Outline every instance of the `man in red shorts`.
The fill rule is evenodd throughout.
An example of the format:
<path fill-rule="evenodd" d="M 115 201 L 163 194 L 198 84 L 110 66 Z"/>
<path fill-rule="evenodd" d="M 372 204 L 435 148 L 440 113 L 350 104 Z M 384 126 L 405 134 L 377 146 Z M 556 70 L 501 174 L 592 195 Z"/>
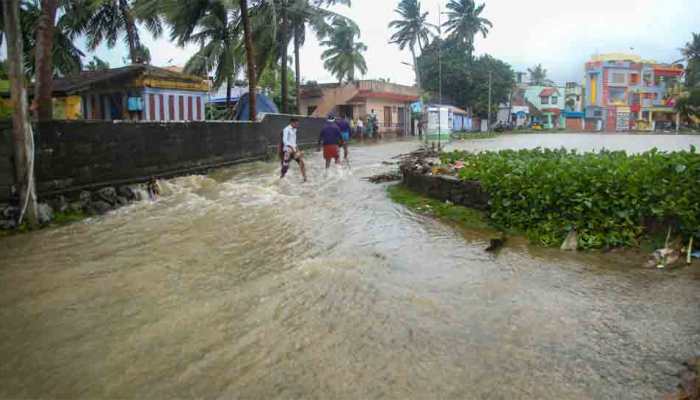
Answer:
<path fill-rule="evenodd" d="M 340 164 L 339 145 L 342 139 L 340 130 L 336 124 L 334 116 L 330 115 L 320 134 L 319 143 L 319 151 L 322 144 L 323 146 L 323 154 L 327 170 L 330 166 L 331 159 L 334 159 L 336 164 Z"/>

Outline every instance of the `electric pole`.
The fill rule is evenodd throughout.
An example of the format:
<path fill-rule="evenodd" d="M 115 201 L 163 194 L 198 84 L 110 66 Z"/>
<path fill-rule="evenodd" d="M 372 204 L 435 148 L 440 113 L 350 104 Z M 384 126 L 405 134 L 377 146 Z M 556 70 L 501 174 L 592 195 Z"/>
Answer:
<path fill-rule="evenodd" d="M 488 97 L 489 95 L 488 104 L 488 114 L 487 129 L 490 134 L 491 130 L 491 120 L 492 98 L 492 71 L 489 71 L 489 80 Z"/>
<path fill-rule="evenodd" d="M 438 3 L 438 28 L 439 32 L 438 53 L 438 59 L 439 75 L 438 79 L 439 93 L 439 103 L 437 108 L 438 112 L 438 151 L 442 150 L 441 149 L 441 136 L 442 132 L 441 127 L 441 119 L 442 97 L 442 73 L 441 54 L 442 40 L 441 17 L 441 8 Z"/>

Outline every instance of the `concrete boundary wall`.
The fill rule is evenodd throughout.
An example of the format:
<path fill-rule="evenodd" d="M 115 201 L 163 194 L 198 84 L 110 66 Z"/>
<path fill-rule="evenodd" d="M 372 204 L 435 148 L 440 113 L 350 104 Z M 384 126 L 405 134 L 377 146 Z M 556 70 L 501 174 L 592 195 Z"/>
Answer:
<path fill-rule="evenodd" d="M 275 152 L 281 132 L 292 116 L 288 115 L 270 114 L 264 116 L 261 122 L 116 122 L 94 121 L 54 121 L 35 125 L 37 189 L 40 197 L 114 185 L 143 182 L 151 176 L 166 177 L 202 172 L 208 169 L 249 161 L 262 159 Z M 0 127 L 0 202 L 8 201 L 11 187 L 14 183 L 12 156 L 11 126 L 3 123 Z M 298 135 L 300 145 L 310 145 L 317 142 L 320 130 L 325 121 L 320 118 L 299 117 L 301 124 Z"/>
<path fill-rule="evenodd" d="M 449 201 L 455 204 L 477 209 L 482 210 L 487 210 L 489 206 L 489 197 L 478 181 L 463 181 L 454 176 L 442 175 L 427 175 L 413 170 L 410 165 L 406 164 L 401 167 L 401 172 L 403 177 L 402 181 L 405 186 L 416 192 L 435 199 L 443 201 Z"/>

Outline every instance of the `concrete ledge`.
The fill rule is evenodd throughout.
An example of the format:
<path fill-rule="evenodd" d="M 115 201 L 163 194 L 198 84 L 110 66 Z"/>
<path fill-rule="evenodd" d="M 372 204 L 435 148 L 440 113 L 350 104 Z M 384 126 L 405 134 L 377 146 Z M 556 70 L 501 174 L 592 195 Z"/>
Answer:
<path fill-rule="evenodd" d="M 427 175 L 419 173 L 404 165 L 400 168 L 403 176 L 403 184 L 412 190 L 429 197 L 444 201 L 449 201 L 455 204 L 481 210 L 488 209 L 489 198 L 488 194 L 484 191 L 480 183 L 476 181 L 461 181 L 457 177 L 446 175 Z"/>

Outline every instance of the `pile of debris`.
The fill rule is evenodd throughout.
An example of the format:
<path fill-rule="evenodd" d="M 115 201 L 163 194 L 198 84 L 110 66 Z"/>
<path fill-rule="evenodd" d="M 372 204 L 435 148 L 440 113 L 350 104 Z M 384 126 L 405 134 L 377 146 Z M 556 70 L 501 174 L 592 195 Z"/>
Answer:
<path fill-rule="evenodd" d="M 440 165 L 439 152 L 427 147 L 423 147 L 413 152 L 392 157 L 392 159 L 397 161 L 385 161 L 381 163 L 384 165 L 398 165 L 403 170 L 404 166 L 416 163 L 427 166 L 427 170 L 431 171 L 433 166 Z M 402 174 L 398 171 L 391 171 L 393 172 L 379 174 L 364 178 L 363 179 L 373 183 L 383 183 L 387 182 L 398 181 L 402 179 Z"/>

